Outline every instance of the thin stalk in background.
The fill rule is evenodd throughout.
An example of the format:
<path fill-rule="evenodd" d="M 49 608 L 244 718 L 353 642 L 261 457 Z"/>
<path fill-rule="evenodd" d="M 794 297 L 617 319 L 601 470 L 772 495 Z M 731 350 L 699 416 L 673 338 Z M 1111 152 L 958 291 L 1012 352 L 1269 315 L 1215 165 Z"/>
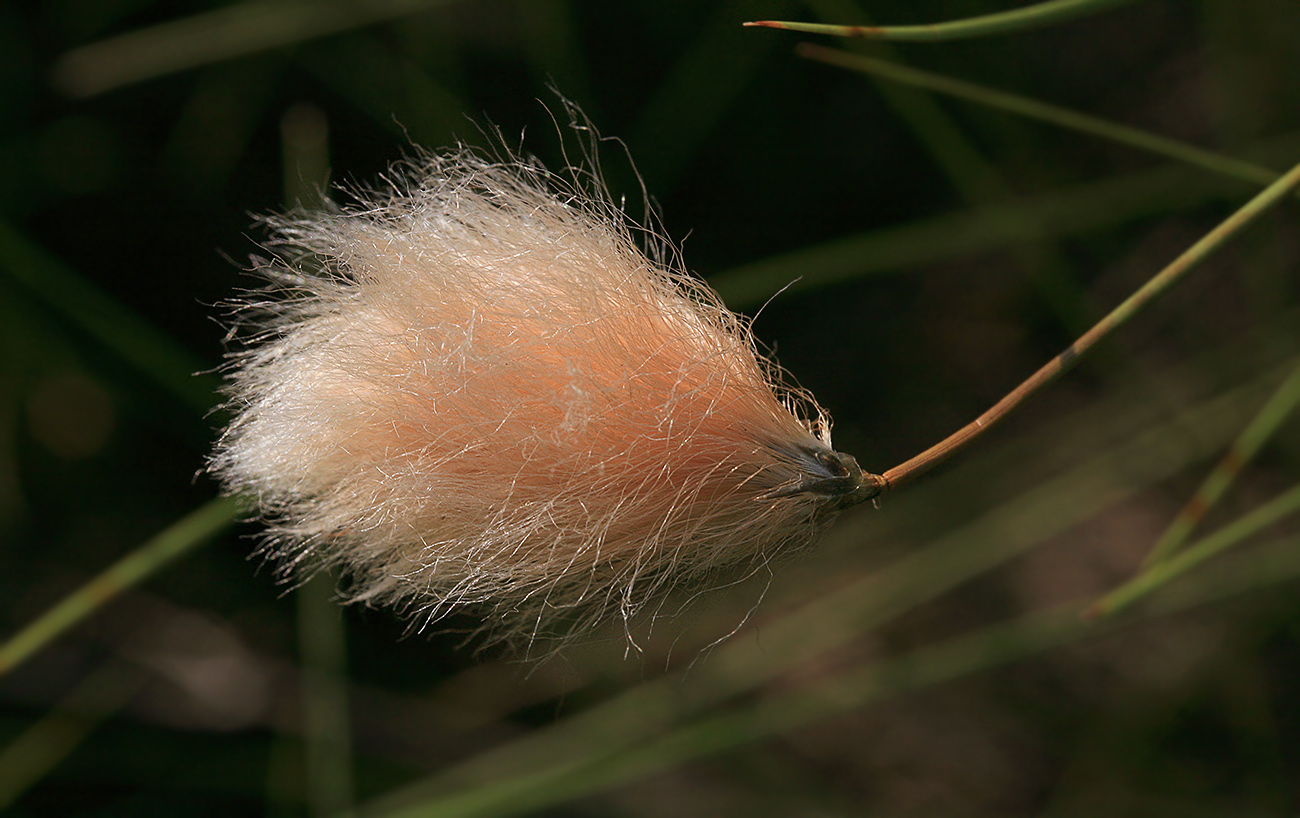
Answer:
<path fill-rule="evenodd" d="M 217 378 L 206 372 L 212 365 L 194 355 L 171 338 L 27 238 L 6 221 L 0 218 L 0 272 L 44 304 L 137 369 L 179 400 L 189 409 L 201 414 L 207 413 L 216 401 Z"/>
<path fill-rule="evenodd" d="M 898 64 L 890 61 L 807 43 L 800 43 L 795 50 L 801 56 L 828 64 L 953 97 L 1112 141 L 1191 165 L 1228 177 L 1262 185 L 1270 184 L 1278 178 L 1278 173 L 1267 167 L 1207 150 L 1150 132 L 994 88 Z"/>
<path fill-rule="evenodd" d="M 475 787 L 495 789 L 506 779 L 568 767 L 576 769 L 653 739 L 677 724 L 718 709 L 830 654 L 920 605 L 986 573 L 1182 469 L 1230 438 L 1250 402 L 1256 399 L 1260 385 L 1250 383 L 1189 408 L 1174 416 L 1145 423 L 1120 440 L 1100 441 L 1090 457 L 1051 479 L 1039 481 L 1010 502 L 993 508 L 885 566 L 828 587 L 797 609 L 762 624 L 761 639 L 739 639 L 723 644 L 706 661 L 685 673 L 647 681 L 589 708 L 390 793 L 371 806 L 377 813 L 395 811 Z M 1203 451 L 1187 444 L 1206 444 Z"/>
<path fill-rule="evenodd" d="M 863 77 L 910 130 L 966 202 L 980 209 L 998 207 L 1017 198 L 1003 171 L 969 137 L 965 130 L 928 90 L 869 76 Z M 1088 328 L 1089 299 L 1071 262 L 1062 249 L 1044 213 L 1029 208 L 1018 211 L 1020 223 L 1014 226 L 1026 232 L 1026 242 L 1006 248 L 1029 286 L 1051 313 L 1066 337 L 1075 337 Z M 853 0 L 806 0 L 809 10 L 823 20 L 863 24 L 872 22 Z M 878 56 L 901 64 L 904 58 L 891 43 L 850 43 L 855 52 L 867 48 Z"/>
<path fill-rule="evenodd" d="M 938 42 L 1005 34 L 1053 25 L 1120 5 L 1132 0 L 1051 0 L 1034 5 L 987 15 L 926 25 L 892 26 L 853 26 L 818 24 L 768 20 L 743 23 L 744 26 L 766 27 L 808 33 L 846 37 L 918 42 Z"/>
<path fill-rule="evenodd" d="M 308 0 L 252 0 L 143 28 L 71 50 L 57 60 L 50 79 L 59 90 L 72 97 L 85 97 L 191 68 L 261 52 L 418 12 L 450 0 L 372 0 L 366 3 Z"/>
<path fill-rule="evenodd" d="M 1144 560 L 1143 567 L 1150 568 L 1166 560 L 1177 551 L 1208 512 L 1220 500 L 1237 476 L 1300 403 L 1300 365 L 1298 365 L 1274 393 L 1256 416 L 1241 433 L 1163 534 Z"/>
<path fill-rule="evenodd" d="M 352 756 L 348 693 L 346 641 L 342 610 L 335 598 L 333 580 L 329 574 L 321 574 L 310 579 L 297 588 L 299 642 L 302 665 L 302 709 L 305 750 L 306 800 L 316 818 L 343 818 L 353 814 Z"/>
<path fill-rule="evenodd" d="M 330 575 L 321 573 L 297 587 L 299 645 L 302 665 L 302 712 L 305 749 L 305 796 L 313 814 L 319 818 L 344 818 L 353 814 L 352 752 L 348 682 L 346 636 L 342 610 L 335 600 Z M 309 210 L 322 208 L 329 176 L 329 127 L 323 111 L 307 102 L 291 106 L 281 118 L 281 130 L 285 199 L 291 206 Z"/>
<path fill-rule="evenodd" d="M 1112 615 L 1241 541 L 1290 515 L 1300 512 L 1300 485 L 1297 485 L 1271 501 L 1243 516 L 1196 544 L 1148 568 L 1128 582 L 1096 602 L 1085 611 L 1084 618 L 1089 619 Z"/>
<path fill-rule="evenodd" d="M 758 306 L 779 291 L 804 291 L 871 276 L 897 272 L 916 266 L 1005 249 L 1021 242 L 1078 236 L 1153 215 L 1195 207 L 1220 196 L 1223 190 L 1203 177 L 1191 178 L 1180 168 L 1165 167 L 1022 198 L 1012 202 L 923 219 L 827 241 L 732 268 L 709 277 L 709 284 L 735 309 Z"/>
<path fill-rule="evenodd" d="M 125 706 L 141 687 L 141 674 L 116 660 L 109 660 L 87 676 L 49 711 L 0 751 L 0 811 L 6 810 L 26 792 L 69 756 L 95 731 L 99 724 Z"/>
<path fill-rule="evenodd" d="M 1078 618 L 1075 603 L 1029 614 L 1007 623 L 994 625 L 883 661 L 864 663 L 816 683 L 771 695 L 745 706 L 712 710 L 696 720 L 674 726 L 662 735 L 606 753 L 593 753 L 580 762 L 563 760 L 519 774 L 506 776 L 487 786 L 468 788 L 426 801 L 391 807 L 378 804 L 363 814 L 371 818 L 467 818 L 471 816 L 500 816 L 551 807 L 664 771 L 696 759 L 717 754 L 900 695 L 1018 662 L 1062 646 L 1253 590 L 1292 580 L 1300 574 L 1300 560 L 1287 544 L 1279 544 L 1264 571 L 1255 563 L 1237 567 L 1209 586 L 1196 587 L 1134 616 L 1089 623 Z"/>

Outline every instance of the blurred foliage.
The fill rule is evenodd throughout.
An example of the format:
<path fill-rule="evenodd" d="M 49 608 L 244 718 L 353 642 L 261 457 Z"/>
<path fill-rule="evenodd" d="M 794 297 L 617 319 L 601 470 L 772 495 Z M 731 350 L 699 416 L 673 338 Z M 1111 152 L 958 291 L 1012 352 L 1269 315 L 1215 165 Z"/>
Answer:
<path fill-rule="evenodd" d="M 292 148 L 304 122 L 326 130 L 332 180 L 366 182 L 413 148 L 484 142 L 492 128 L 554 168 L 565 161 L 554 88 L 627 149 L 607 141 L 600 161 L 612 193 L 642 213 L 641 181 L 691 269 L 711 279 L 836 419 L 836 445 L 876 472 L 908 458 L 978 414 L 1246 200 L 1260 185 L 1121 141 L 1133 129 L 1279 173 L 1300 160 L 1300 19 L 1291 0 L 1143 0 L 1048 28 L 958 42 L 885 46 L 740 26 L 761 19 L 913 25 L 1005 10 L 991 0 L 601 3 L 584 0 L 253 0 L 247 3 L 55 0 L 0 3 L 0 368 L 0 622 L 12 635 L 122 556 L 211 500 L 216 488 L 198 472 L 222 418 L 213 408 L 224 335 L 215 305 L 255 281 L 240 271 L 258 236 L 250 217 L 311 196 L 323 159 Z M 0 681 L 0 797 L 13 815 L 327 815 L 355 800 L 362 815 L 1283 815 L 1300 809 L 1300 531 L 1293 518 L 1250 515 L 1294 487 L 1300 472 L 1300 422 L 1281 417 L 1196 529 L 1216 554 L 1233 530 L 1250 534 L 1119 617 L 1086 623 L 1078 613 L 1129 578 L 1226 449 L 1267 404 L 1300 355 L 1300 243 L 1290 202 L 1231 244 L 1077 370 L 956 462 L 879 504 L 847 513 L 818 550 L 660 624 L 660 639 L 629 655 L 617 628 L 538 668 L 463 643 L 474 617 L 449 620 L 447 632 L 416 635 L 388 611 L 344 610 L 342 632 L 312 584 L 301 600 L 258 567 L 247 527 L 187 556 L 101 610 Z M 795 56 L 804 39 L 991 89 L 1115 126 L 1086 132 Z"/>

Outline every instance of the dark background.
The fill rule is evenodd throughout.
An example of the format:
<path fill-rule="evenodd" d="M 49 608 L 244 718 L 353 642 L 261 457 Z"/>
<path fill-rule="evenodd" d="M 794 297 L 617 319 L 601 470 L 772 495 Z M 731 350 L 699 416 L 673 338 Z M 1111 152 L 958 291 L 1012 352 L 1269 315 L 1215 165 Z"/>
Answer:
<path fill-rule="evenodd" d="M 1259 185 L 974 104 L 924 95 L 794 56 L 799 41 L 857 49 L 856 43 L 739 26 L 764 18 L 849 22 L 863 11 L 846 2 L 428 2 L 383 15 L 384 4 L 282 4 L 59 0 L 0 4 L 0 532 L 0 624 L 12 634 L 112 562 L 216 494 L 200 469 L 222 419 L 212 390 L 225 336 L 214 306 L 251 281 L 240 270 L 259 237 L 252 216 L 284 208 L 286 184 L 309 172 L 284 166 L 285 114 L 325 122 L 332 181 L 367 181 L 417 146 L 481 143 L 487 126 L 555 168 L 562 164 L 557 90 L 627 151 L 688 268 L 713 281 L 731 306 L 753 315 L 757 337 L 834 416 L 836 444 L 874 471 L 896 465 L 977 415 L 1247 199 Z M 621 772 L 579 771 L 559 793 L 482 807 L 557 815 L 1278 815 L 1300 808 L 1300 640 L 1295 526 L 1278 525 L 1194 574 L 1183 593 L 1215 603 L 1025 650 L 1021 661 L 894 678 L 874 703 L 834 706 L 837 678 L 1058 605 L 1081 606 L 1124 580 L 1300 352 L 1300 245 L 1293 202 L 1265 218 L 988 439 L 876 509 L 853 510 L 819 550 L 782 571 L 751 622 L 710 657 L 700 651 L 750 610 L 754 588 L 723 595 L 638 655 L 613 635 L 536 668 L 451 634 L 413 635 L 388 611 L 346 610 L 355 799 L 362 803 L 520 737 L 540 741 L 530 762 L 484 761 L 486 790 L 563 754 L 547 730 L 600 703 L 652 690 L 671 703 L 659 729 L 710 716 L 734 717 L 731 730 L 707 728 L 659 765 L 618 767 L 616 719 L 581 741 Z M 0 790 L 16 815 L 307 815 L 296 596 L 251 554 L 256 527 L 245 526 L 182 558 L 1 680 L 0 754 Z M 878 54 L 1284 170 L 1300 158 L 1300 18 L 1291 0 L 1145 0 L 1044 30 L 960 42 L 899 45 Z M 1300 431 L 1285 423 L 1205 523 L 1229 523 L 1296 482 Z M 806 640 L 826 649 L 783 655 L 784 618 L 856 582 L 901 604 L 891 616 L 830 615 Z M 1008 8 L 987 0 L 867 3 L 876 23 L 926 23 Z M 901 577 L 883 567 L 946 542 L 960 558 L 993 552 L 1024 534 L 1024 546 L 948 582 L 945 557 Z M 612 194 L 641 213 L 640 187 L 619 146 L 606 142 L 602 162 Z M 768 668 L 705 707 L 688 702 L 732 671 L 732 649 Z M 764 707 L 795 690 L 831 710 L 765 729 Z M 228 18 L 247 25 L 224 58 L 181 64 L 224 36 Z M 152 74 L 99 92 L 89 85 L 138 58 Z M 333 15 L 337 31 L 307 36 L 301 26 Z"/>

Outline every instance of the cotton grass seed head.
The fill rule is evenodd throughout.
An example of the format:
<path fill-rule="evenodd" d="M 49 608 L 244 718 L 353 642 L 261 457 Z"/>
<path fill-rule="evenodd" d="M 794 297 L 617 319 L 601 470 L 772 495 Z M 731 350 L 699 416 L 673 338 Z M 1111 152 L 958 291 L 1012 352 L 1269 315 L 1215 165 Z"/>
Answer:
<path fill-rule="evenodd" d="M 342 569 L 351 600 L 398 605 L 423 626 L 467 605 L 479 609 L 495 636 L 528 642 L 573 636 L 609 616 L 630 620 L 671 588 L 707 586 L 760 568 L 813 542 L 839 509 L 861 498 L 866 479 L 852 458 L 831 450 L 828 419 L 809 395 L 783 386 L 776 368 L 758 354 L 746 320 L 728 311 L 709 287 L 671 264 L 653 262 L 636 241 L 661 242 L 629 222 L 588 173 L 549 174 L 533 162 L 461 151 L 409 162 L 391 173 L 384 190 L 354 194 L 355 202 L 316 214 L 269 218 L 271 260 L 254 260 L 269 285 L 237 306 L 235 323 L 245 345 L 229 366 L 230 422 L 209 465 L 229 491 L 249 494 L 268 528 L 266 547 L 288 573 L 327 566 Z"/>

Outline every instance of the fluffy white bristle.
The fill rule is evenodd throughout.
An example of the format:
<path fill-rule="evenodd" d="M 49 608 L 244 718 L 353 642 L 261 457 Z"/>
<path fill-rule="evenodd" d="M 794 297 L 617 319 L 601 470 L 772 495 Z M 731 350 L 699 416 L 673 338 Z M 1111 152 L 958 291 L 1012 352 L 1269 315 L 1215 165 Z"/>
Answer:
<path fill-rule="evenodd" d="M 653 263 L 637 246 L 622 213 L 598 190 L 589 192 L 520 160 L 496 162 L 464 151 L 409 163 L 389 190 L 323 214 L 268 219 L 276 260 L 258 263 L 272 286 L 242 307 L 256 331 L 230 367 L 232 421 L 209 465 L 230 491 L 252 494 L 269 528 L 269 548 L 289 566 L 339 566 L 350 576 L 353 599 L 398 604 L 428 623 L 465 604 L 483 606 L 499 637 L 570 636 L 611 613 L 629 618 L 672 583 L 698 583 L 723 569 L 745 570 L 809 543 L 861 481 L 855 462 L 831 451 L 827 420 L 809 397 L 779 386 L 774 369 L 758 355 L 746 322 L 724 308 L 715 294 L 691 275 Z"/>

